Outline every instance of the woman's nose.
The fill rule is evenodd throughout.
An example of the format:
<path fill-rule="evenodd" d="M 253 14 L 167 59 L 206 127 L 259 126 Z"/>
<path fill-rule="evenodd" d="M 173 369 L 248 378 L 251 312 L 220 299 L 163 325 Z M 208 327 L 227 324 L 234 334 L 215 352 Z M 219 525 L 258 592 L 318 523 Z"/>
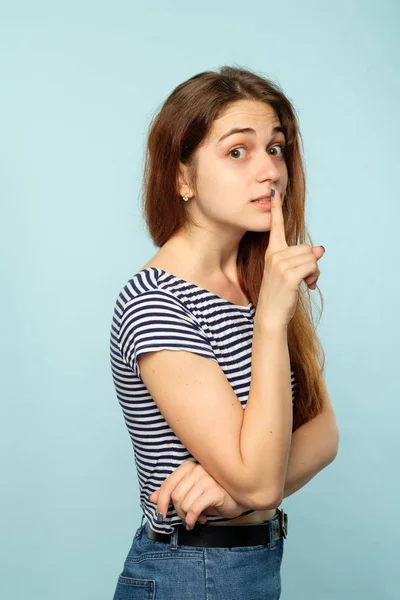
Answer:
<path fill-rule="evenodd" d="M 257 174 L 257 181 L 263 181 L 267 179 L 271 179 L 275 181 L 279 176 L 280 172 L 276 163 L 276 158 L 264 152 L 264 156 L 259 160 Z"/>

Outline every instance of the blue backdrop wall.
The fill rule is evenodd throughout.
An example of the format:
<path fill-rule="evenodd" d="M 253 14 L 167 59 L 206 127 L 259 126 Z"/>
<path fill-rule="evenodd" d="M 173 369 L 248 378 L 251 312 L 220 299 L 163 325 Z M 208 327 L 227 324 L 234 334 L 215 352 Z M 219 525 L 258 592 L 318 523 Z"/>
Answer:
<path fill-rule="evenodd" d="M 8 600 L 109 600 L 141 516 L 132 447 L 112 385 L 108 347 L 113 304 L 123 284 L 156 252 L 142 221 L 139 200 L 146 130 L 153 114 L 176 85 L 196 73 L 229 64 L 248 67 L 280 83 L 298 112 L 304 142 L 307 174 L 307 223 L 315 244 L 326 246 L 319 283 L 326 304 L 318 331 L 326 352 L 326 379 L 340 428 L 340 449 L 336 460 L 300 491 L 283 501 L 290 527 L 282 567 L 283 600 L 398 599 L 399 526 L 398 522 L 399 396 L 397 388 L 399 320 L 398 179 L 399 143 L 399 3 L 394 1 L 278 2 L 160 2 L 72 0 L 65 2 L 9 0 L 0 4 L 0 34 L 1 366 L 1 459 L 2 486 L 0 579 L 1 597 Z"/>

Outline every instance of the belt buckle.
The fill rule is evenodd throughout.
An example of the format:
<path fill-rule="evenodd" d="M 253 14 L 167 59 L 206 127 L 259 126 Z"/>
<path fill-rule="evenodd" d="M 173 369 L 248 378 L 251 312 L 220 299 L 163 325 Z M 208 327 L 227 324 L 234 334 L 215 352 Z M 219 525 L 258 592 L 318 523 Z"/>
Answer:
<path fill-rule="evenodd" d="M 280 522 L 282 534 L 285 539 L 287 538 L 287 531 L 288 515 L 282 510 L 280 510 Z"/>

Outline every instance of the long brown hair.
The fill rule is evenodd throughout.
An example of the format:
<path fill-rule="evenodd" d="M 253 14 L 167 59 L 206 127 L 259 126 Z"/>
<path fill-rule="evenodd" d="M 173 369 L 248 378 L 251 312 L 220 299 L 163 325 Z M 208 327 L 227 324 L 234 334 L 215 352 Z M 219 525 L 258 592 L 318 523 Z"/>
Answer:
<path fill-rule="evenodd" d="M 305 175 L 302 156 L 303 144 L 294 107 L 277 84 L 244 68 L 224 66 L 218 72 L 210 71 L 199 73 L 176 87 L 164 103 L 150 124 L 144 169 L 143 190 L 143 215 L 153 242 L 160 247 L 189 221 L 186 206 L 178 192 L 178 173 L 179 161 L 188 165 L 190 177 L 195 188 L 196 172 L 195 151 L 208 134 L 214 121 L 228 106 L 236 101 L 250 99 L 264 102 L 274 109 L 284 130 L 286 138 L 285 156 L 288 173 L 288 182 L 283 209 L 286 239 L 289 246 L 304 243 L 313 244 L 305 224 Z M 288 345 L 291 364 L 297 383 L 295 390 L 293 414 L 293 431 L 320 413 L 323 401 L 320 379 L 325 367 L 325 354 L 317 335 L 313 317 L 310 291 L 303 281 L 300 287 L 296 311 L 288 326 Z M 237 260 L 238 275 L 241 288 L 256 308 L 263 275 L 265 254 L 269 241 L 269 232 L 248 232 L 241 239 Z M 323 297 L 317 286 L 321 301 L 320 318 L 323 310 Z"/>

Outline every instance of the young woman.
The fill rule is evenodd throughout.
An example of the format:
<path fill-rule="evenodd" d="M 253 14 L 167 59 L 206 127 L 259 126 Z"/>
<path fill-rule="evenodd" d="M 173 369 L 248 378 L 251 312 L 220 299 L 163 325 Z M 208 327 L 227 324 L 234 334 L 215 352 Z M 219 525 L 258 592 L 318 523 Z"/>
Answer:
<path fill-rule="evenodd" d="M 111 334 L 111 364 L 115 387 L 134 450 L 143 516 L 118 579 L 114 600 L 125 598 L 168 600 L 278 599 L 281 593 L 280 573 L 288 516 L 278 508 L 283 498 L 297 491 L 336 457 L 339 431 L 323 378 L 324 354 L 312 321 L 310 289 L 314 290 L 320 273 L 318 263 L 325 249 L 305 243 L 305 179 L 300 147 L 301 138 L 294 109 L 278 85 L 245 69 L 222 67 L 219 72 L 203 72 L 182 83 L 172 92 L 151 124 L 144 178 L 144 212 L 150 235 L 159 250 L 124 286 L 115 303 Z"/>

